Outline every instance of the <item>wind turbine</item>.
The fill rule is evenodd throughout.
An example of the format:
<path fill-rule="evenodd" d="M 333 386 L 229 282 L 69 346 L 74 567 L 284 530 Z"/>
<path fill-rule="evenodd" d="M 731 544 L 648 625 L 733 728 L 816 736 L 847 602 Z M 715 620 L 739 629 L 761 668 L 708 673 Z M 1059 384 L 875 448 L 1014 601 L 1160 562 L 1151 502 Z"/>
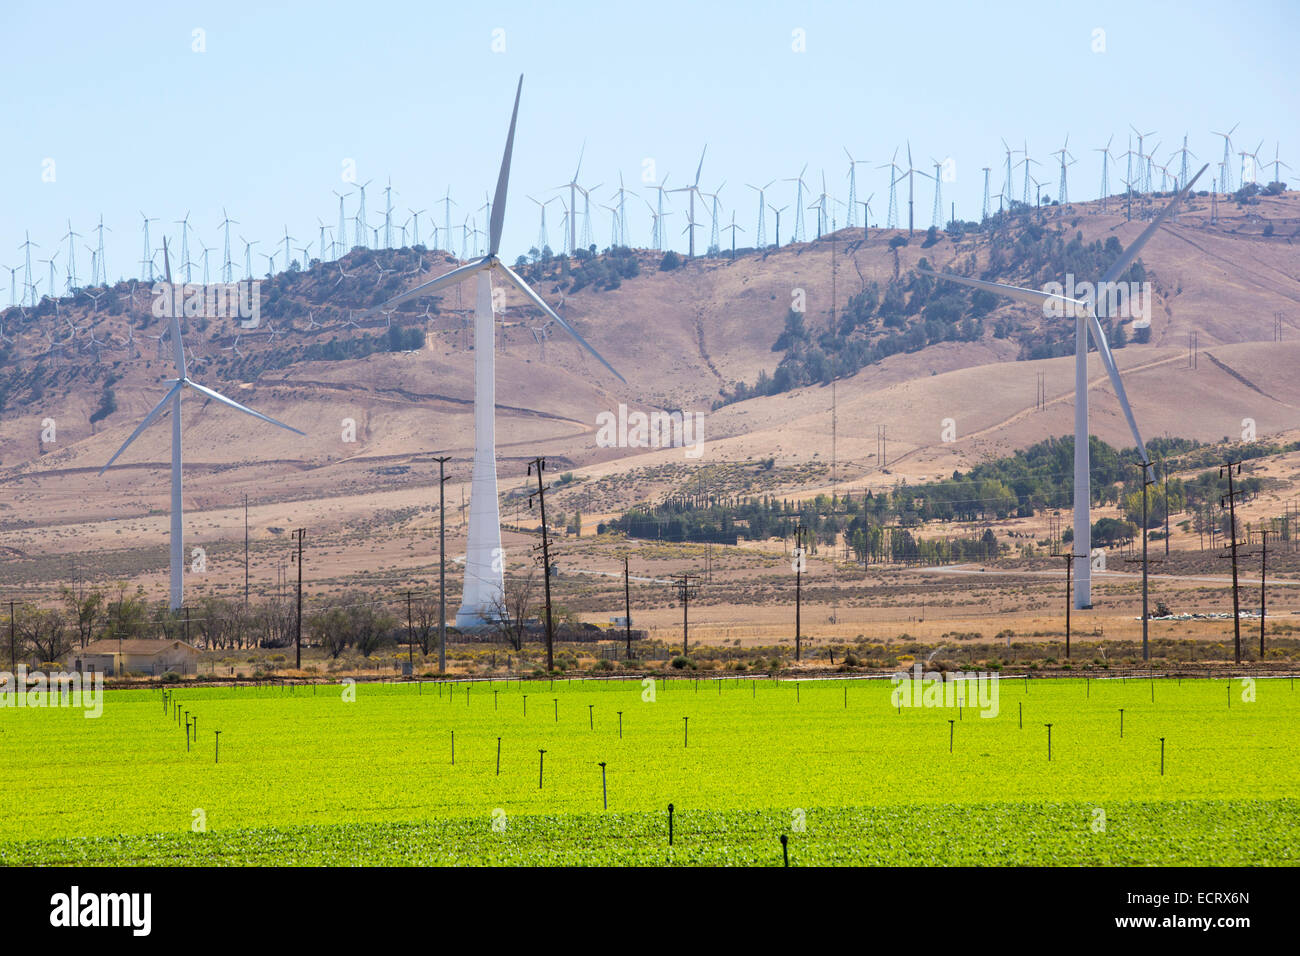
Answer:
<path fill-rule="evenodd" d="M 870 205 L 871 199 L 875 197 L 873 192 L 866 201 L 858 201 L 858 205 L 862 206 L 864 210 L 864 240 L 868 238 L 870 225 L 869 218 L 872 212 Z"/>
<path fill-rule="evenodd" d="M 169 304 L 169 327 L 177 378 L 169 381 L 171 388 L 100 471 L 100 476 L 111 466 L 133 441 L 169 407 L 172 418 L 171 514 L 170 541 L 170 583 L 169 606 L 174 613 L 183 604 L 183 535 L 181 395 L 185 388 L 258 419 L 301 435 L 305 433 L 236 402 L 196 382 L 189 378 L 183 342 L 181 336 L 175 292 L 172 285 L 167 245 L 164 239 L 164 264 Z"/>
<path fill-rule="evenodd" d="M 930 175 L 913 167 L 909 141 L 907 145 L 908 168 L 893 182 L 897 183 L 906 177 L 908 181 L 908 231 L 909 237 L 913 235 L 914 227 L 914 176 L 917 172 L 928 178 Z"/>
<path fill-rule="evenodd" d="M 856 165 L 865 165 L 868 161 L 855 159 L 845 146 L 844 150 L 849 160 L 849 170 L 848 174 L 849 184 L 849 192 L 848 203 L 850 220 L 848 224 L 850 228 L 856 226 L 856 207 L 857 203 L 856 178 Z"/>
<path fill-rule="evenodd" d="M 1004 137 L 1002 140 L 1006 155 L 1006 180 L 1003 192 L 1009 209 L 1012 198 L 1013 178 L 1013 166 L 1012 157 L 1014 153 L 1018 152 L 1009 146 Z"/>
<path fill-rule="evenodd" d="M 1240 124 L 1238 122 L 1232 126 L 1227 133 L 1212 131 L 1212 135 L 1222 136 L 1224 140 L 1224 151 L 1222 165 L 1223 169 L 1222 173 L 1221 190 L 1224 194 L 1233 192 L 1230 180 L 1232 146 L 1230 136 Z"/>
<path fill-rule="evenodd" d="M 758 193 L 758 211 L 756 231 L 756 249 L 761 250 L 766 246 L 765 211 L 766 206 L 765 199 L 765 191 L 776 181 L 774 180 L 762 186 L 756 186 L 752 184 L 745 184 Z"/>
<path fill-rule="evenodd" d="M 540 223 L 537 248 L 540 255 L 549 245 L 549 238 L 546 223 L 546 205 L 560 197 L 552 197 L 544 201 L 538 200 L 529 195 L 528 198 L 540 207 Z"/>
<path fill-rule="evenodd" d="M 654 230 L 652 241 L 654 248 L 658 251 L 663 251 L 665 243 L 662 222 L 670 213 L 664 213 L 664 194 L 668 177 L 666 173 L 662 180 L 659 184 L 649 187 L 657 191 L 657 209 L 652 207 L 651 212 L 654 224 Z"/>
<path fill-rule="evenodd" d="M 817 210 L 817 239 L 821 238 L 828 219 L 826 211 L 826 202 L 828 195 L 826 189 L 824 170 L 822 173 L 822 191 L 812 204 L 810 204 L 805 208 Z"/>
<path fill-rule="evenodd" d="M 1030 165 L 1042 165 L 1038 161 L 1031 158 L 1027 151 L 1027 140 L 1023 148 L 1024 157 L 1018 165 L 1023 165 L 1025 168 L 1023 189 L 1022 196 L 1022 202 L 1025 206 L 1029 205 L 1031 175 L 1030 172 Z"/>
<path fill-rule="evenodd" d="M 69 256 L 67 263 L 66 290 L 70 295 L 76 286 L 75 245 L 75 239 L 82 235 L 74 232 L 69 218 L 68 223 L 68 231 L 62 239 L 67 239 Z"/>
<path fill-rule="evenodd" d="M 1150 190 L 1150 181 L 1149 177 L 1145 171 L 1145 163 L 1147 156 L 1143 152 L 1143 144 L 1144 138 L 1155 134 L 1155 131 L 1143 133 L 1130 124 L 1130 128 L 1137 134 L 1138 142 L 1137 154 L 1140 161 L 1138 172 L 1138 192 L 1145 192 Z"/>
<path fill-rule="evenodd" d="M 192 280 L 192 269 L 188 245 L 188 233 L 189 229 L 188 222 L 189 210 L 181 220 L 174 221 L 174 224 L 182 225 L 182 241 L 181 245 L 182 263 L 182 267 L 185 273 L 185 280 L 188 285 Z"/>
<path fill-rule="evenodd" d="M 366 248 L 366 230 L 368 226 L 365 204 L 365 188 L 374 180 L 372 179 L 357 186 L 359 193 L 359 202 L 358 211 L 355 217 L 355 245 Z"/>
<path fill-rule="evenodd" d="M 735 214 L 733 209 L 731 224 L 729 226 L 723 227 L 722 231 L 731 231 L 731 260 L 734 261 L 735 257 L 735 235 L 736 231 L 744 232 L 743 227 L 738 226 L 735 222 Z"/>
<path fill-rule="evenodd" d="M 627 225 L 625 205 L 625 199 L 627 195 L 637 196 L 634 191 L 625 189 L 622 174 L 620 170 L 619 177 L 620 186 L 612 198 L 617 198 L 618 238 L 618 245 L 625 247 L 629 246 L 627 238 Z"/>
<path fill-rule="evenodd" d="M 703 196 L 698 187 L 702 166 L 707 149 L 707 143 L 702 151 L 700 160 L 694 180 L 690 185 L 673 189 L 668 192 L 687 192 L 689 201 L 688 224 L 685 231 L 689 230 L 689 250 L 688 254 L 690 258 L 695 258 L 694 231 L 697 226 L 694 217 L 694 203 L 697 195 Z"/>
<path fill-rule="evenodd" d="M 1271 164 L 1274 168 L 1274 173 L 1270 182 L 1275 182 L 1280 183 L 1280 167 L 1293 168 L 1279 158 L 1280 143 L 1275 142 L 1275 159 L 1270 163 L 1264 163 L 1265 167 Z"/>
<path fill-rule="evenodd" d="M 771 209 L 775 217 L 775 248 L 780 248 L 780 217 L 782 212 L 789 208 L 788 205 L 778 208 L 769 204 L 768 208 Z"/>
<path fill-rule="evenodd" d="M 1257 185 L 1260 168 L 1260 163 L 1258 154 L 1263 144 L 1263 140 L 1261 140 L 1255 151 L 1239 151 L 1242 160 L 1241 183 L 1244 187 L 1247 182 L 1247 175 L 1249 172 L 1249 182 Z M 1248 167 L 1246 161 L 1249 157 L 1251 161 Z"/>
<path fill-rule="evenodd" d="M 492 208 L 487 255 L 390 298 L 381 308 L 391 308 L 403 302 L 449 288 L 474 275 L 477 279 L 475 322 L 475 445 L 463 599 L 456 618 L 458 627 L 480 627 L 495 620 L 504 597 L 495 451 L 495 327 L 492 280 L 494 272 L 568 333 L 621 381 L 623 377 L 574 329 L 498 257 L 502 233 L 514 137 L 523 78 L 520 77 Z"/>
<path fill-rule="evenodd" d="M 711 235 L 708 250 L 716 250 L 720 248 L 720 232 L 718 218 L 718 210 L 720 193 L 725 184 L 725 180 L 712 193 L 701 192 L 701 196 L 711 199 Z"/>
<path fill-rule="evenodd" d="M 1068 166 L 1075 162 L 1068 150 L 1068 133 L 1061 149 L 1054 152 L 1050 155 L 1058 155 L 1060 159 L 1058 190 L 1058 200 L 1061 205 L 1068 204 L 1068 183 L 1067 176 Z"/>
<path fill-rule="evenodd" d="M 581 188 L 578 182 L 583 157 L 585 153 L 585 140 L 580 149 L 580 154 L 577 166 L 574 174 L 570 181 L 554 188 L 559 189 L 569 188 L 570 194 L 570 201 L 568 205 L 569 215 L 568 247 L 566 251 L 569 256 L 576 254 L 577 242 L 576 213 L 577 205 L 577 193 Z"/>
<path fill-rule="evenodd" d="M 806 185 L 803 180 L 803 176 L 807 169 L 806 163 L 797 177 L 784 179 L 785 182 L 792 182 L 796 184 L 796 191 L 795 210 L 796 214 L 792 242 L 800 242 L 804 234 L 803 210 L 802 195 Z"/>
<path fill-rule="evenodd" d="M 1106 211 L 1107 202 L 1109 194 L 1109 186 L 1108 169 L 1111 158 L 1110 153 L 1110 147 L 1113 140 L 1113 133 L 1104 148 L 1093 148 L 1093 150 L 1102 153 L 1101 191 L 1100 196 L 1103 212 Z"/>
<path fill-rule="evenodd" d="M 233 282 L 233 265 L 230 246 L 230 226 L 239 222 L 231 219 L 223 206 L 223 220 L 221 224 L 224 231 L 224 248 L 223 281 L 228 284 Z"/>
<path fill-rule="evenodd" d="M 1077 610 L 1091 607 L 1091 563 L 1090 482 L 1087 355 L 1089 333 L 1109 377 L 1150 478 L 1154 478 L 1146 448 L 1128 400 L 1124 385 L 1093 302 L 1070 298 L 1063 295 L 949 274 L 942 274 L 918 268 L 920 272 L 1002 295 L 1041 307 L 1045 314 L 1055 308 L 1076 318 L 1074 473 L 1074 605 Z M 1206 169 L 1206 163 L 1109 267 L 1096 287 L 1099 291 L 1117 280 L 1132 264 L 1143 247 L 1172 213 Z M 1107 298 L 1099 292 L 1095 298 L 1101 303 Z"/>

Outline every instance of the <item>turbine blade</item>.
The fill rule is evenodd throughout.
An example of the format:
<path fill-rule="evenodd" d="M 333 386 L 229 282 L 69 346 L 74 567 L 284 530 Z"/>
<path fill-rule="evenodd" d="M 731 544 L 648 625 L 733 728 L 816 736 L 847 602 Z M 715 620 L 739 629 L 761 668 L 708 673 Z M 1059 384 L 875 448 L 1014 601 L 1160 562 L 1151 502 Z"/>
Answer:
<path fill-rule="evenodd" d="M 185 379 L 181 384 L 185 385 L 205 396 L 251 416 L 293 432 L 300 435 L 305 436 L 304 432 L 290 426 L 238 403 L 226 397 L 215 391 L 189 379 Z"/>
<path fill-rule="evenodd" d="M 151 424 L 157 419 L 182 386 L 182 382 L 177 381 L 168 391 L 160 402 L 148 414 L 105 465 L 98 474 L 102 475 L 117 459 L 136 438 Z"/>
<path fill-rule="evenodd" d="M 1100 281 L 1106 283 L 1115 281 L 1133 262 L 1142 248 L 1155 233 L 1162 223 L 1171 215 L 1177 204 L 1187 196 L 1197 181 L 1208 167 L 1207 162 L 1152 221 L 1138 237 L 1107 270 Z"/>
<path fill-rule="evenodd" d="M 1089 326 L 1092 338 L 1109 377 L 1135 442 L 1144 462 L 1150 461 L 1146 448 L 1127 397 L 1123 382 L 1099 320 L 1095 313 L 1089 311 Z M 1155 478 L 1148 466 L 1148 477 Z"/>
<path fill-rule="evenodd" d="M 518 83 L 514 106 L 491 213 L 489 236 L 489 255 L 493 256 L 497 254 L 500 245 L 515 130 L 523 78 L 521 73 Z"/>
<path fill-rule="evenodd" d="M 434 279 L 399 294 L 389 299 L 382 306 L 370 309 L 371 315 L 380 308 L 391 307 L 418 296 L 431 294 L 439 290 L 453 285 L 491 265 L 488 259 L 481 259 L 452 270 Z"/>
<path fill-rule="evenodd" d="M 952 281 L 1019 300 L 1030 304 L 1039 305 L 1052 302 L 1059 302 L 1064 307 L 1085 308 L 1084 302 L 1061 295 L 956 275 L 948 273 L 940 273 L 915 266 L 915 271 L 938 278 Z M 1074 315 L 1072 309 L 1065 309 L 1063 314 Z"/>
<path fill-rule="evenodd" d="M 511 283 L 533 303 L 558 324 L 583 347 L 588 351 L 622 382 L 626 384 L 624 377 L 570 325 L 560 316 L 510 268 L 499 262 L 496 267 L 501 270 L 507 280 Z"/>

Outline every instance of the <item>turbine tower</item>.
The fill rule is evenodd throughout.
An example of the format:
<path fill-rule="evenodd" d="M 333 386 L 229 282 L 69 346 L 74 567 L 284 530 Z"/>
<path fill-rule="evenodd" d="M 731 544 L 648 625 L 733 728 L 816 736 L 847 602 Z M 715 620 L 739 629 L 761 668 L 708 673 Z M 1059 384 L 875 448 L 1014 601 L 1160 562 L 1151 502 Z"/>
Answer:
<path fill-rule="evenodd" d="M 672 213 L 664 213 L 664 194 L 669 176 L 666 174 L 660 183 L 652 187 L 657 193 L 657 208 L 651 209 L 654 225 L 654 230 L 652 240 L 653 247 L 658 251 L 664 251 L 665 239 L 665 234 L 663 230 L 663 220 Z"/>
<path fill-rule="evenodd" d="M 887 215 L 886 228 L 891 229 L 897 228 L 898 222 L 898 214 L 896 188 L 896 173 L 901 168 L 896 165 L 897 147 L 889 163 L 879 165 L 877 169 L 890 169 L 889 180 L 889 199 Z"/>
<path fill-rule="evenodd" d="M 223 206 L 223 220 L 221 224 L 224 231 L 224 248 L 223 281 L 228 284 L 233 282 L 233 265 L 230 244 L 230 226 L 239 222 L 231 219 Z"/>
<path fill-rule="evenodd" d="M 981 223 L 988 220 L 990 211 L 990 177 L 991 167 L 983 167 L 984 177 L 983 199 L 982 202 Z"/>
<path fill-rule="evenodd" d="M 92 279 L 93 284 L 97 285 L 101 284 L 108 285 L 108 277 L 105 258 L 103 234 L 105 230 L 112 231 L 111 228 L 104 226 L 102 213 L 96 230 L 98 235 L 97 248 L 94 258 L 95 260 L 94 275 Z"/>
<path fill-rule="evenodd" d="M 143 250 L 141 262 L 141 278 L 144 278 L 144 274 L 147 270 L 149 282 L 153 282 L 155 278 L 154 253 L 151 246 L 149 231 L 149 222 L 158 222 L 158 218 L 147 217 L 141 210 L 143 235 Z"/>
<path fill-rule="evenodd" d="M 76 286 L 75 239 L 83 237 L 79 234 L 74 232 L 69 218 L 67 232 L 63 238 L 68 240 L 68 254 L 66 281 L 66 290 L 70 295 Z"/>
<path fill-rule="evenodd" d="M 1010 297 L 1042 308 L 1045 314 L 1056 310 L 1076 318 L 1075 382 L 1074 489 L 1073 543 L 1074 553 L 1074 608 L 1081 609 L 1091 607 L 1091 565 L 1090 480 L 1087 356 L 1089 333 L 1108 375 L 1142 459 L 1147 465 L 1148 477 L 1154 479 L 1145 445 L 1129 403 L 1124 385 L 1093 303 L 1058 294 L 919 269 L 923 273 Z M 1208 163 L 1178 193 L 1107 269 L 1096 288 L 1101 289 L 1114 282 L 1128 270 L 1140 251 L 1184 198 L 1207 167 Z M 1097 302 L 1104 302 L 1105 297 L 1097 296 Z"/>
<path fill-rule="evenodd" d="M 795 220 L 792 241 L 797 243 L 803 240 L 804 234 L 803 208 L 802 197 L 806 185 L 802 178 L 807 168 L 807 163 L 796 178 L 788 178 L 783 181 L 796 183 Z"/>
<path fill-rule="evenodd" d="M 355 227 L 354 232 L 356 246 L 365 248 L 367 244 L 366 231 L 368 227 L 365 203 L 365 189 L 373 179 L 361 184 L 357 187 L 359 193 L 359 204 L 354 223 Z"/>
<path fill-rule="evenodd" d="M 1101 178 L 1100 197 L 1102 205 L 1102 212 L 1106 211 L 1109 194 L 1109 186 L 1108 169 L 1111 158 L 1109 150 L 1110 146 L 1113 141 L 1113 133 L 1104 148 L 1093 148 L 1093 150 L 1102 153 L 1102 169 Z"/>
<path fill-rule="evenodd" d="M 1006 166 L 1005 181 L 1002 194 L 1005 198 L 1008 210 L 1012 199 L 1013 177 L 1013 165 L 1012 156 L 1017 151 L 1010 147 L 1004 137 L 1002 140 L 1006 155 Z"/>
<path fill-rule="evenodd" d="M 857 204 L 856 175 L 856 165 L 865 165 L 868 161 L 855 159 L 845 146 L 844 150 L 849 160 L 849 170 L 848 174 L 849 184 L 849 195 L 848 199 L 849 213 L 849 228 L 856 227 L 856 208 Z"/>
<path fill-rule="evenodd" d="M 756 248 L 760 250 L 766 247 L 765 210 L 766 206 L 765 199 L 765 191 L 776 181 L 774 180 L 762 186 L 756 186 L 752 184 L 747 184 L 749 188 L 754 189 L 758 194 L 759 201 L 756 231 Z"/>
<path fill-rule="evenodd" d="M 941 173 L 942 163 L 932 158 L 932 162 L 934 169 L 933 179 L 935 183 L 934 202 L 932 213 L 932 227 L 937 228 L 942 224 L 942 180 Z"/>
<path fill-rule="evenodd" d="M 188 387 L 205 398 L 228 406 L 253 417 L 301 435 L 301 431 L 246 407 L 192 380 L 188 374 L 184 348 L 177 316 L 180 310 L 172 284 L 167 246 L 164 239 L 164 265 L 169 317 L 169 329 L 177 378 L 169 381 L 171 388 L 100 471 L 100 476 L 111 466 L 133 441 L 169 407 L 172 418 L 172 433 L 170 559 L 170 580 L 169 609 L 175 613 L 183 604 L 183 539 L 181 394 Z"/>
<path fill-rule="evenodd" d="M 495 387 L 495 323 L 491 277 L 494 272 L 568 333 L 623 382 L 622 376 L 574 329 L 498 257 L 502 231 L 516 122 L 523 80 L 520 76 L 491 213 L 488 254 L 391 298 L 379 308 L 388 310 L 403 302 L 453 286 L 470 277 L 477 276 L 475 320 L 475 445 L 463 598 L 455 620 L 458 628 L 474 628 L 492 624 L 499 616 L 504 600 L 494 429 Z"/>
<path fill-rule="evenodd" d="M 1051 154 L 1058 155 L 1060 159 L 1058 190 L 1058 200 L 1062 206 L 1068 203 L 1068 183 L 1067 176 L 1068 166 L 1075 162 L 1068 150 L 1068 133 L 1061 149 Z"/>

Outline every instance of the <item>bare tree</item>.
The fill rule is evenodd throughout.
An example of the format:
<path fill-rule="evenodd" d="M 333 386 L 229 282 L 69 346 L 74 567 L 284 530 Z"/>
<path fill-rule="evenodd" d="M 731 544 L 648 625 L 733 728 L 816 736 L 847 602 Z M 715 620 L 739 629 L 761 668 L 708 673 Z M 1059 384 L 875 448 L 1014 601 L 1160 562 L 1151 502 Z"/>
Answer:
<path fill-rule="evenodd" d="M 430 652 L 439 630 L 438 623 L 439 603 L 436 598 L 426 596 L 412 602 L 412 612 L 413 634 L 423 654 L 427 656 Z"/>
<path fill-rule="evenodd" d="M 495 602 L 494 607 L 497 628 L 507 639 L 513 648 L 517 651 L 522 649 L 527 621 L 535 603 L 536 579 L 536 566 L 530 565 L 526 574 L 509 577 L 505 580 L 502 597 Z"/>
<path fill-rule="evenodd" d="M 64 587 L 61 591 L 61 596 L 68 610 L 70 619 L 76 631 L 76 638 L 79 646 L 83 648 L 92 640 L 95 629 L 99 624 L 104 614 L 104 594 L 96 588 L 87 589 L 84 580 L 78 578 L 75 588 Z"/>
<path fill-rule="evenodd" d="M 25 608 L 16 621 L 16 628 L 23 641 L 35 648 L 42 662 L 54 662 L 73 647 L 63 616 L 58 611 L 35 608 Z"/>

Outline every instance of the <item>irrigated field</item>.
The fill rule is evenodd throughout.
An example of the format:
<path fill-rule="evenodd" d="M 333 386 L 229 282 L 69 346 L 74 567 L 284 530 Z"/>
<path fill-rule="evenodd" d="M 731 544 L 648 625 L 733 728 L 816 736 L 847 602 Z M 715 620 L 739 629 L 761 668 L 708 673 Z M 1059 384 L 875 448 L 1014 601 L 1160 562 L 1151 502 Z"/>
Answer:
<path fill-rule="evenodd" d="M 579 680 L 355 685 L 355 701 L 338 685 L 184 689 L 176 700 L 199 724 L 191 750 L 161 691 L 110 691 L 99 720 L 72 709 L 0 709 L 0 863 L 267 864 L 781 864 L 780 834 L 788 834 L 791 864 L 1289 864 L 1300 860 L 1300 698 L 1289 679 L 1216 681 L 1122 679 L 1000 681 L 996 716 L 983 718 L 975 707 L 895 707 L 889 681 L 784 681 L 731 679 L 646 682 Z M 602 761 L 605 765 L 609 810 L 602 809 Z M 674 804 L 672 848 L 668 844 L 668 804 Z"/>

